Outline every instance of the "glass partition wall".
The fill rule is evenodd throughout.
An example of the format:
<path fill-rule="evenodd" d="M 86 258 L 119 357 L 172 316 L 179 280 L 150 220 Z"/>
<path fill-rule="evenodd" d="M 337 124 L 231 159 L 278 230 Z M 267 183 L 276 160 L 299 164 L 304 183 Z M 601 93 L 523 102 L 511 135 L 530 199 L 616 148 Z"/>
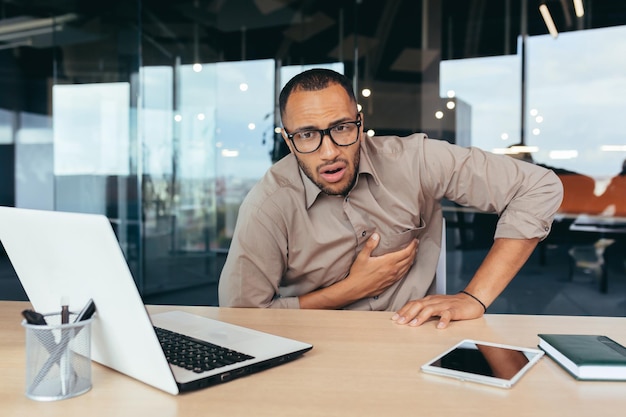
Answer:
<path fill-rule="evenodd" d="M 625 209 L 626 111 L 626 6 L 611 0 L 418 0 L 313 2 L 297 0 L 214 0 L 81 2 L 12 0 L 0 2 L 0 205 L 103 214 L 110 219 L 145 302 L 215 305 L 219 274 L 229 246 L 241 201 L 264 172 L 287 152 L 280 135 L 277 96 L 287 79 L 306 68 L 322 66 L 336 69 L 352 79 L 369 135 L 425 132 L 431 137 L 512 156 L 555 169 L 565 185 L 565 198 L 552 233 L 490 310 L 499 313 L 626 315 Z M 445 203 L 448 232 L 448 289 L 462 289 L 490 245 L 497 218 Z M 24 298 L 4 254 L 0 250 L 0 298 Z"/>

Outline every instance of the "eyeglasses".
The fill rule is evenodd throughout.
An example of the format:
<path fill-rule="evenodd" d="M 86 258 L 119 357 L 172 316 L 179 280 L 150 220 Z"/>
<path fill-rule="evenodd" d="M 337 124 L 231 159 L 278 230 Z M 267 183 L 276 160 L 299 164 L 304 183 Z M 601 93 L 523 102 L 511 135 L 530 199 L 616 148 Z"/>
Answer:
<path fill-rule="evenodd" d="M 316 129 L 298 131 L 300 132 L 289 133 L 285 130 L 287 137 L 293 144 L 296 151 L 303 154 L 315 152 L 319 149 L 322 143 L 324 136 L 328 135 L 334 144 L 341 147 L 349 146 L 357 142 L 359 138 L 360 128 L 362 123 L 359 114 L 356 121 L 343 122 L 325 129 L 314 130 Z"/>

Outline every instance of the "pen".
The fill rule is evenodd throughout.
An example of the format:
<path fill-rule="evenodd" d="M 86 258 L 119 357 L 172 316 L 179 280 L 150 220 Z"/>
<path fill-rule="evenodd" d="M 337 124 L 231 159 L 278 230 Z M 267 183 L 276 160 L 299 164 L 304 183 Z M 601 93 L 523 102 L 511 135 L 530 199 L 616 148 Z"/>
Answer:
<path fill-rule="evenodd" d="M 62 297 L 61 300 L 61 324 L 65 324 L 69 323 L 69 302 L 67 297 Z"/>
<path fill-rule="evenodd" d="M 63 396 L 67 395 L 69 388 L 70 369 L 71 353 L 67 347 L 71 337 L 67 329 L 61 329 L 61 342 L 59 343 L 62 347 L 62 349 L 59 363 L 60 365 L 61 391 Z M 68 298 L 64 296 L 61 299 L 61 324 L 69 324 L 69 303 Z"/>

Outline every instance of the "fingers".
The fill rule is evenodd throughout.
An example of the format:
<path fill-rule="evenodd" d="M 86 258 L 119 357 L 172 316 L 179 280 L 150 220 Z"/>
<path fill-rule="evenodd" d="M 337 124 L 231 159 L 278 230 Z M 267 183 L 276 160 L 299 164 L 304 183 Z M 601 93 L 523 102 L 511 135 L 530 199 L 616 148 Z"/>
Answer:
<path fill-rule="evenodd" d="M 404 256 L 400 261 L 400 263 L 404 263 L 404 264 L 409 266 L 410 267 L 413 263 L 417 255 L 418 242 L 417 240 L 413 240 L 407 247 L 401 250 L 403 256 Z"/>
<path fill-rule="evenodd" d="M 465 299 L 456 295 L 437 295 L 424 297 L 423 299 L 410 301 L 393 315 L 391 319 L 397 324 L 408 325 L 412 327 L 417 327 L 434 317 L 438 317 L 437 328 L 442 329 L 447 328 L 452 320 L 457 320 L 477 318 L 483 316 L 483 311 Z"/>
<path fill-rule="evenodd" d="M 407 272 L 411 268 L 415 261 L 417 254 L 418 241 L 414 239 L 408 247 L 402 250 L 404 257 L 398 261 L 398 266 L 404 269 L 404 272 Z"/>
<path fill-rule="evenodd" d="M 410 326 L 416 327 L 421 325 L 432 317 L 440 315 L 440 311 L 434 309 L 433 306 L 427 303 L 427 297 L 424 299 L 410 302 L 397 312 L 397 313 L 393 315 L 392 320 L 398 324 L 406 324 Z"/>
<path fill-rule="evenodd" d="M 395 268 L 403 274 L 407 272 L 413 264 L 417 255 L 418 240 L 414 239 L 404 248 L 397 251 L 386 254 L 380 257 L 386 259 L 389 265 L 395 265 Z"/>
<path fill-rule="evenodd" d="M 437 329 L 442 329 L 447 328 L 451 320 L 452 316 L 452 314 L 450 310 L 443 310 L 445 311 L 441 312 L 439 321 L 437 325 Z"/>
<path fill-rule="evenodd" d="M 367 257 L 371 256 L 372 251 L 374 251 L 378 245 L 380 241 L 380 237 L 378 233 L 373 233 L 369 239 L 366 242 L 362 250 L 361 249 L 361 254 L 363 254 L 363 256 Z"/>
<path fill-rule="evenodd" d="M 380 245 L 380 235 L 374 232 L 371 237 L 366 242 L 362 249 L 353 263 L 345 282 L 351 282 L 353 287 L 361 289 L 359 293 L 366 297 L 379 295 L 385 290 L 398 281 L 404 278 L 415 261 L 417 244 L 416 238 L 404 248 L 394 252 L 379 256 L 372 256 L 372 252 Z"/>
<path fill-rule="evenodd" d="M 397 253 L 404 257 L 411 258 L 409 257 L 414 257 L 417 251 L 418 246 L 419 242 L 417 239 L 413 239 L 406 247 L 398 251 Z"/>

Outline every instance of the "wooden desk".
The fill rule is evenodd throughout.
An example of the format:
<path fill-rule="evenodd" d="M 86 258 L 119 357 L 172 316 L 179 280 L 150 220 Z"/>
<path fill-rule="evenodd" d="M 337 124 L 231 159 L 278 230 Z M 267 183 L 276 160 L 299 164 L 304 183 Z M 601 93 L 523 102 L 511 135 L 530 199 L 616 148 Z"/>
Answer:
<path fill-rule="evenodd" d="M 168 417 L 173 416 L 422 416 L 569 416 L 620 415 L 626 408 L 626 382 L 577 382 L 546 356 L 510 390 L 496 388 L 425 374 L 418 370 L 422 364 L 461 339 L 468 338 L 526 346 L 537 346 L 537 333 L 568 332 L 604 334 L 626 344 L 626 318 L 488 315 L 481 319 L 454 323 L 447 330 L 436 330 L 433 321 L 417 329 L 396 325 L 389 320 L 390 313 L 381 312 L 321 311 L 236 309 L 220 309 L 213 307 L 173 307 L 265 331 L 313 343 L 315 348 L 294 362 L 217 386 L 179 396 L 172 396 L 94 363 L 92 391 L 68 400 L 47 403 L 30 400 L 24 396 L 24 331 L 20 324 L 20 311 L 29 304 L 21 302 L 0 302 L 1 414 L 12 417 L 33 416 L 59 417 L 136 416 Z M 150 311 L 162 311 L 169 307 L 151 307 Z"/>

